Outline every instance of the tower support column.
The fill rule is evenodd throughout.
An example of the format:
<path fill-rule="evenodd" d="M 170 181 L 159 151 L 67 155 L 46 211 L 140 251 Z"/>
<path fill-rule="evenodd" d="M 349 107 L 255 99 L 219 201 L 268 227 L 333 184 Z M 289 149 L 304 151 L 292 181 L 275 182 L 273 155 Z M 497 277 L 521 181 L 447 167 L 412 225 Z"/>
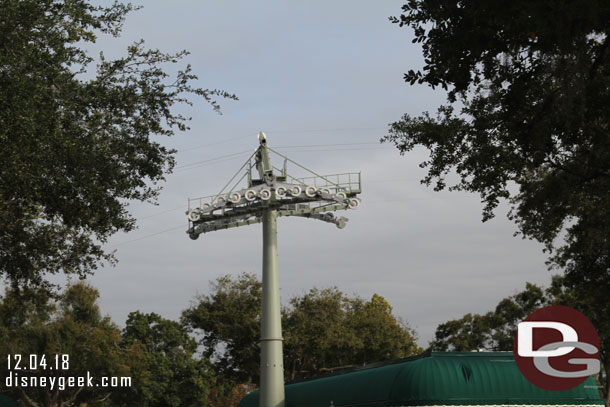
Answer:
<path fill-rule="evenodd" d="M 278 268 L 277 243 L 277 211 L 266 207 L 263 211 L 263 257 L 261 335 L 260 342 L 261 352 L 260 407 L 284 407 L 285 400 L 284 391 L 283 360 L 283 341 L 281 327 L 281 311 Z"/>

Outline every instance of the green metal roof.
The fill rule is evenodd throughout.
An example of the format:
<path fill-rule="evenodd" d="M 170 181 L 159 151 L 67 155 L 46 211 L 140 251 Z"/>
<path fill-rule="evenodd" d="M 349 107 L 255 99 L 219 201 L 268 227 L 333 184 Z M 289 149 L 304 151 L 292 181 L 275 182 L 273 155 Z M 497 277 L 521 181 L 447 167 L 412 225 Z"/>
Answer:
<path fill-rule="evenodd" d="M 340 406 L 376 407 L 448 405 L 603 405 L 594 380 L 590 377 L 581 385 L 566 391 L 548 391 L 536 387 L 526 380 L 517 368 L 512 352 L 433 352 L 415 357 L 389 362 L 380 366 L 298 382 L 286 385 L 286 407 L 319 407 Z M 252 392 L 240 402 L 239 407 L 258 407 L 258 392 Z"/>

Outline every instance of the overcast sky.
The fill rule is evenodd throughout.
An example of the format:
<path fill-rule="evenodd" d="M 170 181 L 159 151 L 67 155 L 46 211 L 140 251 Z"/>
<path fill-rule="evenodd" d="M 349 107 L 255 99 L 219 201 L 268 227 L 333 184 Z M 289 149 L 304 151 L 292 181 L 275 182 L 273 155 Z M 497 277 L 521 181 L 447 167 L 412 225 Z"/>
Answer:
<path fill-rule="evenodd" d="M 389 23 L 388 16 L 400 14 L 401 1 L 219 1 L 148 1 L 128 18 L 121 39 L 101 38 L 99 44 L 107 57 L 120 57 L 129 43 L 144 38 L 148 47 L 171 51 L 187 49 L 192 53 L 186 60 L 199 77 L 198 86 L 223 89 L 237 94 L 240 101 L 221 101 L 223 115 L 215 114 L 206 103 L 198 100 L 184 112 L 193 117 L 190 131 L 162 142 L 178 149 L 178 169 L 168 177 L 157 206 L 142 204 L 132 205 L 140 229 L 113 237 L 107 248 L 117 250 L 118 266 L 99 269 L 91 281 L 101 292 L 101 309 L 122 326 L 130 311 L 154 312 L 175 320 L 198 293 L 207 293 L 210 281 L 223 274 L 260 273 L 262 241 L 261 224 L 206 234 L 194 242 L 185 235 L 187 198 L 217 193 L 257 146 L 256 132 L 266 131 L 270 145 L 321 174 L 362 170 L 363 186 L 360 209 L 337 214 L 351 219 L 343 231 L 330 224 L 301 218 L 279 218 L 279 262 L 282 301 L 315 287 L 337 286 L 343 292 L 369 298 L 376 292 L 389 300 L 396 314 L 418 331 L 420 345 L 427 346 L 438 324 L 470 312 L 487 312 L 502 298 L 520 291 L 528 281 L 547 286 L 550 280 L 540 244 L 512 237 L 516 227 L 505 218 L 506 206 L 501 207 L 495 220 L 482 224 L 480 198 L 462 193 L 436 193 L 418 183 L 424 172 L 417 165 L 427 157 L 422 149 L 403 156 L 388 144 L 376 144 L 386 133 L 387 125 L 407 113 L 416 115 L 426 110 L 434 111 L 444 100 L 443 93 L 423 86 L 411 87 L 402 81 L 403 73 L 422 64 L 420 48 L 411 43 L 412 31 Z M 214 159 L 242 151 L 236 156 Z"/>

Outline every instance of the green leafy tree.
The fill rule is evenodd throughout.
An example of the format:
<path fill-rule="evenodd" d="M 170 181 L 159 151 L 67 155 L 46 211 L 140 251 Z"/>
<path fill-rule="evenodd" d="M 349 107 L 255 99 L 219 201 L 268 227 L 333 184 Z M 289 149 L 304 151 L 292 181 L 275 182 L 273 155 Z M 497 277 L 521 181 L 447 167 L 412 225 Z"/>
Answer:
<path fill-rule="evenodd" d="M 221 377 L 215 376 L 212 381 L 209 388 L 208 401 L 209 405 L 215 407 L 238 407 L 240 401 L 251 391 L 255 390 L 255 386 L 248 384 L 239 384 L 235 385 L 234 383 L 224 381 Z"/>
<path fill-rule="evenodd" d="M 432 350 L 445 351 L 470 351 L 483 349 L 487 344 L 490 339 L 491 333 L 488 318 L 482 315 L 468 313 L 459 319 L 453 320 L 440 324 L 436 329 L 435 339 L 431 344 Z"/>
<path fill-rule="evenodd" d="M 172 54 L 146 49 L 142 41 L 129 46 L 125 57 L 110 61 L 100 53 L 96 68 L 85 49 L 103 34 L 118 36 L 125 17 L 134 7 L 116 2 L 109 6 L 95 6 L 84 0 L 0 0 L 0 225 L 0 275 L 9 279 L 14 286 L 43 282 L 45 274 L 64 272 L 84 276 L 96 268 L 101 260 L 113 261 L 112 254 L 104 251 L 102 245 L 114 232 L 133 230 L 135 221 L 126 210 L 129 200 L 153 201 L 159 190 L 157 185 L 174 166 L 173 151 L 156 142 L 154 136 L 172 136 L 176 130 L 186 130 L 187 117 L 175 112 L 175 105 L 189 102 L 189 94 L 207 100 L 216 111 L 219 107 L 212 97 L 236 98 L 226 92 L 199 88 L 192 84 L 197 78 L 188 66 L 171 78 L 165 71 L 166 64 L 175 64 L 187 54 L 186 50 Z"/>
<path fill-rule="evenodd" d="M 87 377 L 88 371 L 95 379 L 104 376 L 129 376 L 130 368 L 126 362 L 125 353 L 120 347 L 120 330 L 106 317 L 102 317 L 96 302 L 99 295 L 96 289 L 83 283 L 70 285 L 55 301 L 45 289 L 32 292 L 24 299 L 21 294 L 9 289 L 0 303 L 0 319 L 2 336 L 1 353 L 11 355 L 22 355 L 21 368 L 30 367 L 38 370 L 7 370 L 7 363 L 2 363 L 2 378 L 13 377 L 12 384 L 8 387 L 6 381 L 1 382 L 2 392 L 7 393 L 28 407 L 65 407 L 78 406 L 85 402 L 91 405 L 101 405 L 110 395 L 109 388 L 78 386 L 60 388 L 59 383 L 60 377 L 77 376 Z M 48 384 L 44 387 L 19 386 L 18 377 L 31 377 L 52 377 L 55 381 L 54 387 Z M 57 354 L 61 368 L 64 360 L 62 355 L 67 355 L 68 359 L 67 369 L 58 369 L 55 360 Z M 39 364 L 35 366 L 30 365 L 29 355 L 37 355 Z M 46 366 L 42 364 L 44 354 Z"/>
<path fill-rule="evenodd" d="M 508 200 L 511 206 L 509 218 L 516 222 L 520 235 L 542 242 L 549 253 L 548 266 L 565 272 L 564 284 L 576 291 L 574 297 L 587 304 L 589 317 L 600 332 L 603 343 L 608 343 L 607 330 L 610 308 L 606 295 L 610 289 L 610 109 L 610 2 L 568 0 L 564 2 L 519 0 L 507 3 L 485 1 L 409 0 L 402 8 L 403 13 L 390 21 L 415 30 L 414 42 L 422 45 L 425 66 L 420 70 L 409 69 L 404 80 L 411 84 L 425 84 L 447 90 L 447 103 L 439 108 L 435 116 L 426 112 L 419 116 L 405 115 L 391 126 L 385 141 L 393 142 L 402 154 L 422 145 L 430 152 L 429 158 L 420 164 L 429 171 L 422 182 L 437 189 L 461 190 L 478 193 L 484 202 L 483 220 L 489 220 L 501 200 Z"/>
<path fill-rule="evenodd" d="M 314 289 L 303 295 L 291 299 L 289 308 L 283 310 L 283 324 L 285 371 L 287 379 L 291 380 L 325 370 L 329 368 L 342 367 L 353 363 L 354 351 L 357 347 L 358 338 L 350 328 L 346 316 L 346 310 L 350 308 L 349 300 L 336 288 Z"/>
<path fill-rule="evenodd" d="M 417 355 L 423 351 L 416 343 L 417 336 L 414 330 L 401 320 L 396 318 L 393 314 L 393 308 L 385 298 L 374 293 L 369 302 L 357 297 L 351 299 L 351 309 L 347 311 L 348 319 L 348 324 L 359 339 L 354 358 L 355 364 L 365 365 L 370 363 Z"/>
<path fill-rule="evenodd" d="M 286 377 L 290 380 L 311 376 L 325 372 L 353 366 L 362 366 L 367 364 L 409 356 L 419 353 L 421 349 L 416 345 L 414 331 L 393 316 L 390 304 L 381 296 L 375 293 L 369 302 L 357 297 L 347 297 L 335 287 L 321 290 L 313 288 L 307 294 L 290 299 L 290 307 L 284 310 L 284 333 Z"/>
<path fill-rule="evenodd" d="M 413 42 L 421 44 L 424 57 L 423 70 L 408 70 L 404 77 L 408 83 L 442 87 L 448 91 L 447 104 L 439 108 L 436 115 L 405 116 L 391 125 L 385 141 L 393 142 L 402 154 L 423 145 L 431 156 L 420 165 L 429 171 L 423 181 L 439 190 L 447 188 L 479 193 L 484 203 L 483 219 L 488 220 L 501 200 L 507 199 L 512 206 L 509 215 L 524 238 L 537 239 L 553 252 L 548 263 L 564 271 L 567 284 L 597 298 L 600 306 L 609 311 L 606 293 L 610 290 L 610 110 L 610 3 L 593 1 L 517 1 L 502 3 L 484 1 L 410 0 L 402 8 L 404 14 L 390 19 L 396 24 L 412 28 L 416 34 Z M 449 182 L 456 174 L 457 182 Z"/>
<path fill-rule="evenodd" d="M 436 330 L 435 339 L 430 343 L 432 350 L 447 351 L 474 351 L 479 350 L 508 351 L 512 350 L 514 337 L 517 328 L 517 324 L 527 317 L 530 313 L 543 306 L 548 305 L 554 300 L 539 287 L 527 282 L 525 290 L 514 295 L 501 300 L 494 310 L 482 315 L 478 314 L 466 314 L 462 318 L 449 321 L 438 326 Z"/>
<path fill-rule="evenodd" d="M 262 303 L 262 285 L 256 276 L 252 274 L 243 273 L 234 279 L 230 276 L 223 276 L 211 283 L 211 294 L 199 296 L 194 304 L 182 313 L 182 323 L 201 337 L 200 342 L 203 347 L 203 356 L 213 361 L 219 375 L 227 381 L 235 383 L 258 383 L 259 363 L 260 316 Z"/>
<path fill-rule="evenodd" d="M 113 406 L 170 407 L 196 407 L 207 405 L 209 386 L 213 378 L 210 363 L 204 359 L 196 359 L 197 343 L 178 322 L 165 319 L 155 313 L 143 314 L 137 311 L 129 314 L 122 337 L 121 346 L 130 353 L 132 386 L 113 393 L 112 398 Z"/>
<path fill-rule="evenodd" d="M 317 374 L 341 367 L 359 365 L 416 354 L 420 351 L 415 342 L 414 332 L 392 315 L 392 308 L 383 297 L 375 294 L 369 302 L 357 297 L 347 297 L 336 288 L 322 289 L 314 288 L 305 295 L 291 298 L 289 307 L 283 308 L 282 319 L 284 342 L 284 362 L 286 379 L 290 380 Z M 200 337 L 204 355 L 212 360 L 224 383 L 258 383 L 260 356 L 258 343 L 260 336 L 261 282 L 253 274 L 243 274 L 234 279 L 229 276 L 221 277 L 212 284 L 211 294 L 198 297 L 195 304 L 183 312 L 182 322 Z M 231 385 L 225 385 L 225 391 L 232 389 Z"/>
<path fill-rule="evenodd" d="M 603 300 L 590 293 L 584 292 L 578 289 L 574 289 L 571 284 L 566 286 L 565 279 L 556 277 L 547 291 L 549 297 L 552 298 L 551 303 L 570 306 L 579 310 L 593 322 L 600 340 L 600 354 L 601 370 L 598 379 L 602 387 L 601 392 L 605 400 L 607 407 L 610 407 L 610 320 L 608 317 L 610 310 L 607 299 Z"/>
<path fill-rule="evenodd" d="M 196 358 L 197 343 L 179 323 L 165 319 L 156 314 L 130 313 L 123 332 L 107 317 L 102 317 L 97 302 L 99 295 L 96 289 L 82 282 L 69 286 L 63 293 L 50 295 L 48 290 L 27 288 L 26 293 L 8 289 L 0 304 L 0 354 L 23 355 L 22 368 L 29 364 L 28 355 L 46 356 L 47 366 L 36 371 L 7 370 L 7 363 L 0 364 L 0 373 L 4 379 L 12 374 L 14 378 L 9 388 L 4 380 L 0 384 L 0 392 L 9 394 L 26 407 L 74 407 L 84 405 L 102 407 L 139 406 L 143 407 L 168 406 L 191 406 L 196 407 L 215 405 L 212 392 L 216 387 L 216 379 L 209 360 Z M 16 374 L 22 376 L 52 377 L 87 376 L 88 372 L 93 378 L 94 387 L 82 386 L 60 388 L 56 380 L 54 387 L 17 387 Z M 99 384 L 102 376 L 124 378 L 130 378 L 129 386 L 108 388 L 94 386 Z M 56 369 L 54 356 L 69 355 L 69 370 Z M 240 395 L 239 389 L 235 389 L 235 394 Z"/>

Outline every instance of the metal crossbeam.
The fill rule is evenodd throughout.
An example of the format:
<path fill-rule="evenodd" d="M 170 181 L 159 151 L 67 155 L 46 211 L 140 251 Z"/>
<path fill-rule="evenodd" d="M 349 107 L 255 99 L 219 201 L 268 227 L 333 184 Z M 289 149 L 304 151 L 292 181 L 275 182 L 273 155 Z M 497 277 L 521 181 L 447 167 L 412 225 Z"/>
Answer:
<path fill-rule="evenodd" d="M 249 216 L 256 216 L 252 218 L 238 220 L 238 216 L 219 216 L 213 221 L 202 222 L 192 227 L 188 232 L 191 239 L 196 240 L 200 234 L 220 230 L 228 229 L 255 224 L 262 222 L 262 208 L 259 213 L 249 214 Z M 326 217 L 318 216 L 314 216 L 327 211 L 345 210 L 348 209 L 347 204 L 335 204 L 333 205 L 327 205 L 313 208 L 291 209 L 283 209 L 277 211 L 277 216 L 293 216 L 306 217 L 326 221 L 330 223 L 335 223 L 340 228 L 344 228 L 345 222 L 336 223 L 337 219 L 331 213 L 325 213 L 322 215 L 331 215 Z M 338 219 L 348 219 L 342 217 Z"/>

